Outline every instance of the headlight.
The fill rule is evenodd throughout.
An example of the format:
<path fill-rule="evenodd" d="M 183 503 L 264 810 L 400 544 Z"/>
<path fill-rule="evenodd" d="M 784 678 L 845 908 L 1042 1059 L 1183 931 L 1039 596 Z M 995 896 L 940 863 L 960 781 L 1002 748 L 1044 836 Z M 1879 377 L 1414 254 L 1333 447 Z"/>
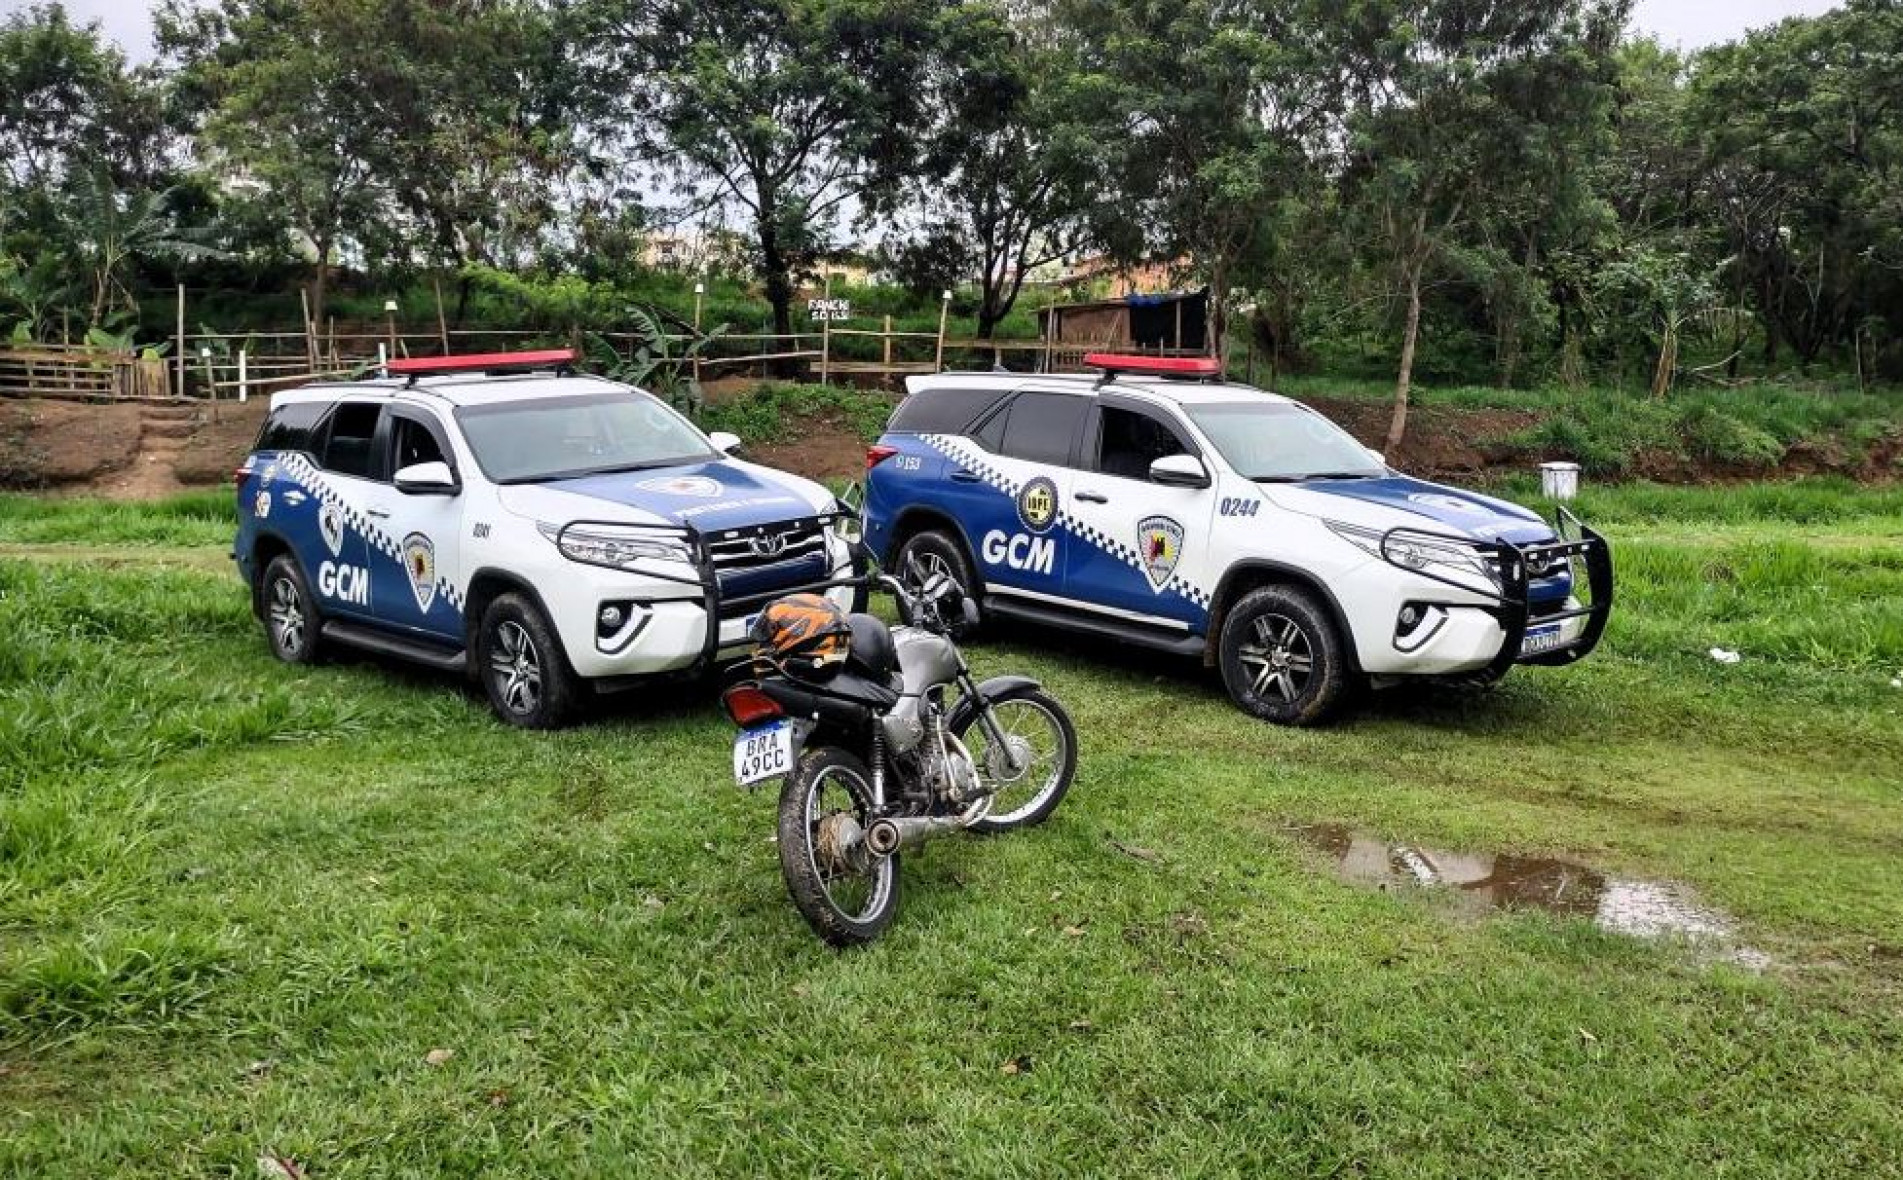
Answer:
<path fill-rule="evenodd" d="M 574 561 L 612 568 L 627 568 L 641 561 L 692 562 L 692 553 L 684 541 L 658 533 L 652 529 L 601 524 L 561 526 L 540 522 L 538 529 L 560 548 L 564 556 Z"/>
<path fill-rule="evenodd" d="M 1500 572 L 1486 551 L 1469 544 L 1401 531 L 1390 539 L 1386 532 L 1343 522 L 1328 521 L 1327 526 L 1338 536 L 1366 552 L 1399 567 L 1439 578 L 1452 580 L 1479 593 L 1498 594 L 1502 587 Z"/>

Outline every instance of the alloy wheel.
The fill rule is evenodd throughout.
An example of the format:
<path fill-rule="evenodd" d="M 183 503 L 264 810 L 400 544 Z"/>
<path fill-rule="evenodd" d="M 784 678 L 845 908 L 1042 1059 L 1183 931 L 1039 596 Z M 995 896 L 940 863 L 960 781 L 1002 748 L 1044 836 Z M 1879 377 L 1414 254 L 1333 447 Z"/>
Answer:
<path fill-rule="evenodd" d="M 301 654 L 305 639 L 305 621 L 301 597 L 294 579 L 282 575 L 272 583 L 269 613 L 272 635 L 281 654 L 293 658 Z"/>
<path fill-rule="evenodd" d="M 540 657 L 532 638 L 521 624 L 513 620 L 504 620 L 496 628 L 491 656 L 491 673 L 497 688 L 497 695 L 509 711 L 518 715 L 528 715 L 536 710 L 542 700 L 542 673 Z"/>
<path fill-rule="evenodd" d="M 1293 703 L 1306 691 L 1313 672 L 1314 658 L 1309 638 L 1296 621 L 1282 614 L 1268 613 L 1254 620 L 1251 626 L 1251 641 L 1243 644 L 1238 651 L 1238 659 L 1249 674 L 1252 691 L 1259 697 Z"/>

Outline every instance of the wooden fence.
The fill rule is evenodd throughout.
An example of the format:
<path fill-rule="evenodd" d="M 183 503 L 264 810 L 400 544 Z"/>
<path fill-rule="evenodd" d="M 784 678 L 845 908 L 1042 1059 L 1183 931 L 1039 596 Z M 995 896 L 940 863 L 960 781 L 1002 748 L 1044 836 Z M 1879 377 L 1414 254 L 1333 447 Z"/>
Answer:
<path fill-rule="evenodd" d="M 391 325 L 341 324 L 332 321 L 320 330 L 177 334 L 170 357 L 150 360 L 78 345 L 0 346 L 0 396 L 75 398 L 91 400 L 148 400 L 185 397 L 241 400 L 312 380 L 363 373 L 387 358 L 504 351 L 575 343 L 570 337 L 531 330 L 474 329 L 405 331 Z M 788 334 L 738 333 L 707 337 L 684 331 L 667 335 L 666 348 L 682 370 L 701 381 L 733 376 L 768 377 L 794 370 L 823 383 L 843 381 L 891 386 L 906 376 L 956 369 L 1080 372 L 1087 345 L 1036 340 L 986 340 L 950 337 L 942 320 L 938 332 L 894 330 L 889 316 L 876 328 L 819 324 L 815 330 Z M 589 334 L 629 361 L 651 340 L 636 333 L 604 332 Z M 1177 349 L 1150 349 L 1154 355 L 1189 355 Z"/>
<path fill-rule="evenodd" d="M 81 345 L 37 344 L 24 347 L 0 347 L 0 396 L 13 396 L 94 400 L 164 400 L 172 394 L 166 361 Z"/>

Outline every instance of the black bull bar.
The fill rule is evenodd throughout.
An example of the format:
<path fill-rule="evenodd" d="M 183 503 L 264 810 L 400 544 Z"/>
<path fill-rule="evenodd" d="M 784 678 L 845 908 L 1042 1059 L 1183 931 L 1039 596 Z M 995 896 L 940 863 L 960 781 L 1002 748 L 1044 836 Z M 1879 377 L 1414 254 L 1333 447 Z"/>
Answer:
<path fill-rule="evenodd" d="M 1611 548 L 1605 538 L 1563 507 L 1557 510 L 1555 521 L 1556 541 L 1522 545 L 1502 540 L 1488 541 L 1405 527 L 1393 529 L 1383 535 L 1380 548 L 1383 560 L 1416 575 L 1494 600 L 1487 605 L 1453 602 L 1426 604 L 1484 610 L 1497 620 L 1504 633 L 1501 649 L 1486 671 L 1491 676 L 1504 675 L 1514 664 L 1564 666 L 1584 658 L 1596 648 L 1604 634 L 1614 600 L 1614 581 Z M 1498 580 L 1487 588 L 1406 563 L 1390 549 L 1412 540 L 1484 554 Z M 1536 616 L 1529 595 L 1534 570 L 1553 571 L 1561 562 L 1572 566 L 1576 596 L 1582 566 L 1588 593 L 1585 604 Z M 1577 637 L 1567 644 L 1531 653 L 1524 652 L 1525 636 L 1531 628 L 1563 623 L 1582 618 L 1587 622 Z"/>
<path fill-rule="evenodd" d="M 578 520 L 566 524 L 555 534 L 558 549 L 570 528 L 585 532 L 592 527 L 637 530 L 684 545 L 694 574 L 682 575 L 665 567 L 679 564 L 661 559 L 640 559 L 640 565 L 618 567 L 644 578 L 698 589 L 706 626 L 701 652 L 692 670 L 699 672 L 717 667 L 722 621 L 790 594 L 817 593 L 843 585 L 862 585 L 869 558 L 860 540 L 849 540 L 854 578 L 842 581 L 834 576 L 829 555 L 822 562 L 827 568 L 822 578 L 744 595 L 724 595 L 720 583 L 720 571 L 713 560 L 709 534 L 690 523 L 676 524 Z M 850 511 L 835 509 L 772 524 L 714 530 L 714 539 L 784 527 L 790 523 L 814 523 L 828 535 L 843 522 L 856 524 L 859 518 Z M 686 595 L 627 600 L 647 608 L 659 603 L 687 601 Z"/>

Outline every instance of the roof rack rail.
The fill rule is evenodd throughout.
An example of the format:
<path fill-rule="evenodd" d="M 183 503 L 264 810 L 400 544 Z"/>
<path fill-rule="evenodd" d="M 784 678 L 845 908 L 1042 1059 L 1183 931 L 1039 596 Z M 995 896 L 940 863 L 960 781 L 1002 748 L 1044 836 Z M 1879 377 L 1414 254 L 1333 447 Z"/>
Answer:
<path fill-rule="evenodd" d="M 408 376 L 413 382 L 417 377 L 461 373 L 504 373 L 553 368 L 557 373 L 571 374 L 579 355 L 575 348 L 552 349 L 429 357 L 405 358 L 389 360 L 380 367 L 392 376 Z"/>
<path fill-rule="evenodd" d="M 1088 353 L 1083 358 L 1084 367 L 1100 370 L 1106 379 L 1121 374 L 1161 377 L 1170 379 L 1203 381 L 1221 378 L 1223 371 L 1222 361 L 1212 357 L 1168 357 L 1107 353 Z"/>

